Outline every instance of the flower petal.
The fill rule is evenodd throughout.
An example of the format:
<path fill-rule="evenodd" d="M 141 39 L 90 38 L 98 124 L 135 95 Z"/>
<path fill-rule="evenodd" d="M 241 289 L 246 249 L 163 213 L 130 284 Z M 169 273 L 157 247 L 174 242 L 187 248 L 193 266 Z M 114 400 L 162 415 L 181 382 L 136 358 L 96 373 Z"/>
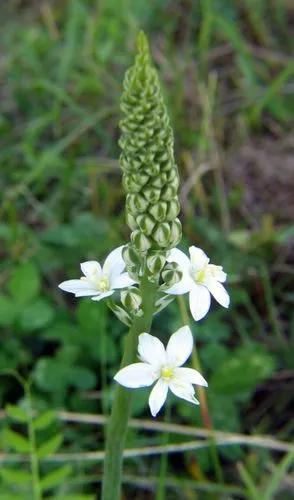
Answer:
<path fill-rule="evenodd" d="M 107 297 L 111 296 L 114 292 L 114 290 L 111 290 L 106 292 L 100 293 L 99 294 L 93 297 L 92 298 L 93 301 L 99 301 Z M 97 290 L 96 293 L 97 294 Z"/>
<path fill-rule="evenodd" d="M 189 297 L 189 301 L 191 313 L 194 319 L 198 321 L 204 317 L 207 313 L 210 307 L 211 300 L 209 290 L 203 285 L 198 284 L 194 284 L 194 285 L 190 292 Z"/>
<path fill-rule="evenodd" d="M 221 305 L 226 308 L 228 308 L 230 302 L 230 298 L 227 291 L 226 290 L 221 283 L 217 281 L 214 279 L 210 279 L 207 284 L 207 287 L 217 302 Z"/>
<path fill-rule="evenodd" d="M 86 296 L 93 295 L 97 294 L 97 290 L 92 287 L 91 286 L 89 282 L 85 280 L 85 281 L 78 279 L 74 279 L 72 280 L 68 280 L 63 282 L 58 285 L 58 287 L 64 291 L 76 294 L 76 296 Z"/>
<path fill-rule="evenodd" d="M 139 335 L 138 352 L 141 360 L 147 363 L 156 367 L 160 367 L 166 363 L 166 352 L 163 344 L 158 338 L 147 333 L 143 333 Z"/>
<path fill-rule="evenodd" d="M 206 387 L 208 386 L 207 382 L 206 381 L 202 375 L 196 370 L 191 368 L 183 368 L 181 367 L 174 370 L 174 374 L 175 378 L 183 382 L 199 385 Z"/>
<path fill-rule="evenodd" d="M 134 363 L 123 368 L 114 376 L 114 380 L 120 384 L 128 388 L 137 388 L 144 387 L 152 385 L 157 378 L 152 367 L 148 364 L 144 363 Z"/>
<path fill-rule="evenodd" d="M 163 379 L 159 379 L 152 390 L 149 397 L 149 404 L 151 413 L 153 417 L 155 417 L 162 407 L 166 399 L 168 391 L 168 385 Z"/>
<path fill-rule="evenodd" d="M 193 346 L 193 339 L 191 331 L 188 326 L 184 326 L 179 329 L 171 336 L 167 345 L 166 351 L 169 364 L 174 367 L 179 366 L 185 363 L 185 362 L 191 354 Z"/>
<path fill-rule="evenodd" d="M 132 278 L 130 278 L 127 272 L 126 272 L 117 276 L 117 275 L 110 279 L 110 287 L 114 289 L 126 288 L 136 283 L 135 282 Z"/>
<path fill-rule="evenodd" d="M 124 246 L 124 245 L 121 246 L 113 250 L 107 257 L 104 263 L 103 268 L 103 273 L 110 277 L 112 279 L 122 273 L 122 272 L 125 268 L 125 263 L 122 257 L 122 250 Z"/>
<path fill-rule="evenodd" d="M 170 390 L 178 397 L 188 401 L 194 404 L 199 404 L 199 401 L 194 397 L 195 392 L 193 387 L 192 384 L 180 382 L 176 380 L 172 382 L 169 385 Z"/>
<path fill-rule="evenodd" d="M 85 276 L 90 278 L 98 274 L 98 277 L 101 273 L 101 268 L 100 264 L 96 261 L 87 261 L 80 264 L 80 266 L 82 271 Z"/>
<path fill-rule="evenodd" d="M 193 246 L 192 245 L 189 249 L 191 263 L 194 269 L 201 269 L 206 266 L 209 262 L 210 259 L 207 256 L 203 250 L 197 247 Z"/>
<path fill-rule="evenodd" d="M 226 281 L 227 275 L 223 270 L 222 266 L 218 266 L 211 264 L 209 264 L 208 268 L 210 273 L 213 278 L 222 283 Z"/>
<path fill-rule="evenodd" d="M 180 250 L 176 248 L 172 248 L 170 252 L 169 256 L 167 260 L 169 262 L 176 262 L 179 266 L 183 272 L 185 272 L 183 271 L 189 272 L 191 266 L 190 261 L 188 257 L 185 253 Z"/>

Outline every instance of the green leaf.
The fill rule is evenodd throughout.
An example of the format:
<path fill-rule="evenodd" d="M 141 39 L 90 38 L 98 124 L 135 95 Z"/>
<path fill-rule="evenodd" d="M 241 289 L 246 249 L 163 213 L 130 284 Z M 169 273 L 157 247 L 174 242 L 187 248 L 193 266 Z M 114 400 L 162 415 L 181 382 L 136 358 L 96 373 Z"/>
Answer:
<path fill-rule="evenodd" d="M 287 454 L 273 470 L 266 488 L 264 492 L 263 491 L 264 496 L 264 500 L 270 500 L 274 499 L 277 492 L 283 480 L 286 475 L 288 470 L 294 463 L 294 452 L 292 451 Z"/>
<path fill-rule="evenodd" d="M 51 410 L 48 410 L 43 413 L 34 419 L 34 426 L 35 430 L 41 430 L 45 429 L 51 425 L 55 420 L 56 416 L 55 412 Z"/>
<path fill-rule="evenodd" d="M 28 416 L 25 410 L 18 406 L 8 404 L 7 406 L 6 404 L 5 411 L 6 413 L 9 417 L 18 422 L 24 423 L 27 422 L 28 418 Z"/>
<path fill-rule="evenodd" d="M 239 406 L 231 395 L 220 394 L 213 392 L 213 388 L 207 392 L 209 407 L 214 424 L 215 428 L 221 430 L 226 430 L 232 432 L 238 432 L 240 428 L 240 423 Z M 211 385 L 209 381 L 209 388 Z M 232 450 L 234 447 L 229 448 Z"/>
<path fill-rule="evenodd" d="M 51 438 L 44 443 L 40 446 L 37 453 L 39 458 L 43 458 L 53 454 L 58 450 L 61 445 L 63 440 L 63 436 L 61 434 L 57 434 Z"/>
<path fill-rule="evenodd" d="M 30 444 L 29 440 L 22 435 L 10 429 L 4 429 L 2 437 L 3 437 L 3 441 L 5 445 L 13 449 L 17 452 L 22 453 L 29 453 L 30 451 Z"/>
<path fill-rule="evenodd" d="M 13 271 L 9 282 L 8 287 L 12 295 L 18 302 L 25 303 L 29 302 L 36 297 L 39 291 L 40 287 L 40 279 L 38 270 L 34 264 L 29 262 L 17 266 Z"/>
<path fill-rule="evenodd" d="M 72 471 L 72 467 L 69 464 L 62 466 L 49 473 L 44 477 L 42 478 L 41 483 L 41 487 L 43 491 L 53 488 L 61 484 L 64 480 L 64 479 L 70 475 Z"/>
<path fill-rule="evenodd" d="M 256 486 L 250 474 L 243 464 L 239 463 L 237 465 L 239 473 L 243 482 L 246 487 L 247 491 L 248 499 L 253 500 L 260 500 L 261 496 L 261 493 Z"/>
<path fill-rule="evenodd" d="M 47 302 L 43 299 L 38 299 L 33 303 L 26 306 L 23 310 L 20 317 L 20 326 L 22 330 L 27 331 L 33 331 L 47 326 L 52 320 L 54 316 L 54 311 L 52 306 Z"/>
<path fill-rule="evenodd" d="M 97 304 L 92 301 L 86 300 L 81 300 L 77 306 L 77 319 L 82 331 L 84 331 L 96 337 L 98 331 L 102 328 L 105 328 L 107 311 L 106 304 L 102 302 L 99 304 L 99 308 L 97 308 Z"/>
<path fill-rule="evenodd" d="M 45 330 L 42 337 L 47 340 L 56 340 L 63 343 L 68 344 L 77 341 L 80 335 L 78 328 L 71 325 L 69 321 L 64 320 L 60 321 L 56 319 L 55 320 L 52 325 L 49 325 L 48 329 Z"/>
<path fill-rule="evenodd" d="M 55 496 L 54 499 L 55 500 L 95 500 L 96 498 L 96 496 L 95 495 L 87 494 L 72 494 L 70 495 Z"/>
<path fill-rule="evenodd" d="M 0 476 L 2 480 L 11 485 L 15 484 L 20 485 L 27 484 L 31 482 L 31 475 L 29 471 L 21 470 L 20 468 L 16 469 L 10 469 L 1 467 L 0 472 Z"/>
<path fill-rule="evenodd" d="M 14 321 L 17 314 L 17 311 L 14 304 L 12 300 L 7 297 L 1 294 L 0 299 L 0 325 L 3 326 L 8 326 L 12 325 Z"/>
<path fill-rule="evenodd" d="M 231 353 L 231 357 L 227 359 L 214 371 L 210 381 L 210 388 L 216 392 L 226 394 L 238 394 L 251 391 L 255 389 L 257 384 L 270 376 L 274 369 L 274 358 L 264 351 L 257 344 L 252 344 L 236 349 Z"/>
<path fill-rule="evenodd" d="M 195 329 L 196 337 L 197 341 L 202 341 L 207 343 L 218 342 L 216 343 L 222 342 L 226 340 L 230 337 L 231 331 L 230 325 L 221 319 L 223 312 L 222 310 L 217 310 L 211 312 L 209 317 L 207 321 L 200 324 Z"/>
<path fill-rule="evenodd" d="M 38 361 L 35 372 L 36 381 L 43 390 L 52 391 L 63 388 L 63 389 L 71 385 L 80 389 L 87 390 L 93 388 L 96 383 L 96 377 L 89 369 L 79 366 L 73 366 L 69 365 L 69 360 L 65 359 L 58 360 L 47 358 L 43 358 Z"/>

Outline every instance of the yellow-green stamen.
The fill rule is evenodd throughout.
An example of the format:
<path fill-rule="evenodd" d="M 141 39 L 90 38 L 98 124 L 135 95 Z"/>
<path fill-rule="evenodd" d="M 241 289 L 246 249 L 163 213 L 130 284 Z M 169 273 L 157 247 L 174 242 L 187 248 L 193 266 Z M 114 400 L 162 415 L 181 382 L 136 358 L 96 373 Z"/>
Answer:
<path fill-rule="evenodd" d="M 167 380 L 171 378 L 173 374 L 173 369 L 169 367 L 163 367 L 161 370 L 161 377 Z"/>

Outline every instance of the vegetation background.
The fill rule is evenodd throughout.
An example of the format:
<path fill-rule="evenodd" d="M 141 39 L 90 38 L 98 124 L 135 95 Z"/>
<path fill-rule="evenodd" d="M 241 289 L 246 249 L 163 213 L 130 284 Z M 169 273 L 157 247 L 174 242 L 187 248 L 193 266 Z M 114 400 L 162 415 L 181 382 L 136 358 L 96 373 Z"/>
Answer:
<path fill-rule="evenodd" d="M 76 500 L 99 498 L 104 440 L 103 418 L 109 411 L 113 387 L 112 377 L 118 367 L 125 328 L 115 320 L 105 304 L 71 298 L 57 290 L 58 282 L 79 275 L 79 262 L 91 259 L 101 260 L 113 248 L 129 239 L 123 213 L 124 199 L 118 162 L 119 104 L 124 72 L 133 61 L 135 36 L 143 28 L 150 39 L 153 57 L 158 68 L 175 135 L 176 154 L 181 178 L 183 249 L 190 244 L 201 246 L 215 262 L 223 265 L 229 276 L 228 287 L 232 301 L 229 311 L 215 306 L 205 320 L 192 325 L 203 373 L 210 383 L 207 393 L 209 413 L 215 432 L 211 440 L 197 431 L 204 426 L 199 408 L 171 399 L 166 414 L 151 423 L 145 390 L 135 392 L 133 416 L 142 420 L 132 421 L 126 447 L 135 449 L 133 457 L 125 460 L 124 498 L 144 499 L 258 499 L 293 498 L 294 480 L 290 470 L 293 454 L 289 453 L 293 421 L 289 404 L 293 393 L 293 292 L 290 287 L 293 276 L 293 178 L 291 120 L 293 113 L 293 66 L 290 24 L 294 6 L 286 0 L 135 0 L 9 1 L 1 3 L 1 68 L 0 161 L 1 182 L 0 225 L 0 308 L 1 348 L 0 353 L 1 447 L 0 496 L 1 500 L 50 498 Z M 185 319 L 184 302 L 174 302 L 154 322 L 153 333 L 167 338 Z M 170 451 L 175 444 L 175 454 L 147 454 L 150 445 Z M 167 422 L 180 425 L 173 430 Z"/>

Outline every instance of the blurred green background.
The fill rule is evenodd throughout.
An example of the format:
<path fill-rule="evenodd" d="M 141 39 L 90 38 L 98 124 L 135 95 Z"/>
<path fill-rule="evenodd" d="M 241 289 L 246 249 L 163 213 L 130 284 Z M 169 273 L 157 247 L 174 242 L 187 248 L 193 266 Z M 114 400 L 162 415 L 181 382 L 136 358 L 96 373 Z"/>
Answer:
<path fill-rule="evenodd" d="M 139 29 L 145 29 L 160 76 L 175 135 L 175 151 L 181 178 L 183 249 L 191 245 L 201 246 L 216 264 L 222 264 L 229 277 L 228 289 L 232 300 L 229 311 L 215 306 L 203 321 L 192 324 L 203 373 L 210 383 L 207 392 L 210 414 L 215 430 L 253 435 L 265 434 L 290 443 L 293 427 L 290 406 L 293 384 L 293 253 L 294 176 L 291 162 L 294 73 L 290 24 L 294 9 L 288 0 L 156 0 L 13 1 L 1 2 L 0 207 L 0 316 L 1 338 L 0 363 L 0 397 L 2 409 L 8 404 L 21 409 L 28 403 L 28 394 L 6 370 L 12 370 L 32 380 L 32 402 L 35 412 L 51 410 L 108 414 L 113 390 L 112 376 L 119 366 L 124 329 L 102 302 L 98 304 L 87 299 L 77 300 L 57 289 L 58 282 L 79 276 L 79 262 L 92 259 L 102 260 L 112 248 L 127 241 L 129 233 L 124 220 L 124 199 L 118 162 L 119 104 L 124 72 L 133 61 L 135 37 Z M 281 453 L 270 449 L 236 445 L 201 449 L 168 456 L 140 457 L 125 462 L 124 498 L 151 499 L 277 498 L 293 498 L 293 479 Z M 102 462 L 86 462 L 82 458 L 49 487 L 43 498 L 75 499 L 98 498 Z M 63 437 L 52 450 L 75 453 L 103 450 L 103 427 L 61 422 L 60 413 L 46 423 Z M 8 478 L 18 470 L 13 464 L 0 473 L 0 499 L 34 498 L 24 479 Z M 128 433 L 127 448 L 183 442 L 183 435 L 147 432 L 139 427 Z M 183 425 L 203 427 L 199 409 L 171 398 L 169 414 L 158 418 Z M 176 300 L 154 322 L 153 333 L 164 339 L 183 323 Z M 26 430 L 11 409 L 11 421 L 1 412 L 1 450 L 10 453 L 21 451 L 10 435 L 13 429 L 25 436 Z M 147 404 L 148 391 L 141 390 L 134 395 L 133 416 L 149 419 Z M 47 474 L 51 466 L 44 464 L 41 472 Z"/>

